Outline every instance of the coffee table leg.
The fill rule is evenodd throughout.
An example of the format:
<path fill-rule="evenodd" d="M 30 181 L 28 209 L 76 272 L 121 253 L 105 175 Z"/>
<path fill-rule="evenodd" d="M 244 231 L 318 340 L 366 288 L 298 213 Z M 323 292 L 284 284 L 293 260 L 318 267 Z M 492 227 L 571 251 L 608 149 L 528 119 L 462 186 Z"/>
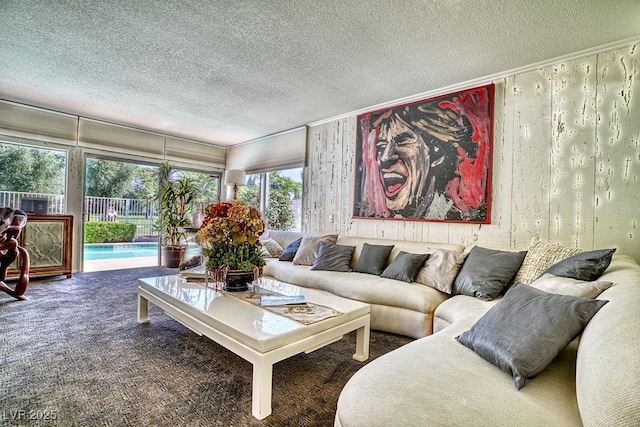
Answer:
<path fill-rule="evenodd" d="M 368 324 L 358 329 L 357 328 L 356 345 L 356 352 L 353 356 L 354 359 L 360 361 L 366 361 L 369 357 L 369 352 L 370 330 L 369 326 Z"/>
<path fill-rule="evenodd" d="M 259 419 L 263 419 L 272 413 L 271 405 L 272 389 L 272 380 L 273 364 L 262 360 L 261 360 L 253 364 L 253 378 L 252 401 L 252 413 L 255 418 Z"/>
<path fill-rule="evenodd" d="M 137 319 L 138 323 L 145 323 L 149 322 L 148 313 L 148 300 L 143 297 L 139 294 L 138 295 L 138 302 Z"/>

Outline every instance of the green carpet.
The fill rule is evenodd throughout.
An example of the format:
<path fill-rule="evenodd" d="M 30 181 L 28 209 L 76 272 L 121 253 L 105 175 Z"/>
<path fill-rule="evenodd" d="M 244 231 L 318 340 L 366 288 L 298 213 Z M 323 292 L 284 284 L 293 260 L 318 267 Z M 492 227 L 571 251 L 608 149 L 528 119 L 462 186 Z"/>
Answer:
<path fill-rule="evenodd" d="M 81 273 L 70 279 L 59 277 L 32 281 L 26 293 L 29 301 L 15 301 L 7 295 L 0 294 L 0 360 L 0 425 L 117 426 L 332 426 L 338 397 L 345 383 L 364 363 L 351 359 L 355 349 L 355 333 L 348 334 L 340 341 L 308 354 L 301 354 L 275 364 L 273 374 L 272 415 L 259 422 L 251 414 L 252 365 L 205 337 L 198 336 L 150 304 L 150 324 L 136 323 L 137 278 L 173 274 L 177 271 L 158 266 L 109 272 Z M 409 338 L 371 331 L 371 360 L 411 341 Z"/>

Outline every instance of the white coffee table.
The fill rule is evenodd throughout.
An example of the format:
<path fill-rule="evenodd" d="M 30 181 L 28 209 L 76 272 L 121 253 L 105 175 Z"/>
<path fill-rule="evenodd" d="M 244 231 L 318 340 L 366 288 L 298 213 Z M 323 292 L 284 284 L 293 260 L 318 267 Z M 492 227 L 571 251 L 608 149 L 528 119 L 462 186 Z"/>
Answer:
<path fill-rule="evenodd" d="M 323 291 L 306 289 L 272 280 L 262 279 L 262 288 L 284 294 L 294 295 L 303 294 L 309 302 L 333 308 L 343 314 L 306 326 L 288 318 L 271 312 L 250 303 L 195 282 L 188 282 L 177 275 L 139 279 L 138 296 L 138 323 L 148 323 L 148 301 L 163 309 L 165 313 L 199 335 L 204 335 L 253 364 L 252 413 L 255 418 L 262 419 L 271 414 L 272 370 L 275 363 L 303 352 L 308 353 L 341 339 L 344 334 L 356 330 L 356 352 L 352 357 L 360 362 L 369 358 L 370 320 L 370 305 L 339 297 Z"/>

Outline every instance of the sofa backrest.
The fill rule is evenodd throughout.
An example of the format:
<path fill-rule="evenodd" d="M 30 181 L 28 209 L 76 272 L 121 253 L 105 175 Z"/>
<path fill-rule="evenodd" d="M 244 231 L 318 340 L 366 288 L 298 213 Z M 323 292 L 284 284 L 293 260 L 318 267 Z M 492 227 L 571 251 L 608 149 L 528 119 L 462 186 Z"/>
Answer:
<path fill-rule="evenodd" d="M 640 266 L 630 256 L 618 255 L 613 260 L 606 272 L 598 279 L 613 282 L 614 286 L 600 294 L 597 298 L 610 301 L 595 314 L 581 335 L 578 349 L 576 367 L 576 387 L 577 399 L 582 421 L 585 426 L 607 425 L 623 426 L 640 425 Z"/>
<path fill-rule="evenodd" d="M 299 238 L 304 236 L 304 234 L 300 232 L 292 231 L 266 230 L 260 238 L 261 242 L 270 238 L 276 241 L 283 249 L 291 243 Z"/>
<path fill-rule="evenodd" d="M 465 249 L 464 245 L 446 243 L 401 241 L 388 239 L 380 239 L 361 237 L 339 236 L 337 240 L 337 244 L 353 246 L 356 248 L 352 259 L 352 267 L 354 267 L 360 255 L 364 243 L 375 245 L 395 245 L 390 255 L 389 262 L 393 261 L 400 251 L 412 253 L 423 253 L 428 248 L 438 248 L 451 250 L 461 252 Z M 300 232 L 292 231 L 266 230 L 260 238 L 263 241 L 270 238 L 276 241 L 284 248 L 292 242 L 306 235 Z"/>
<path fill-rule="evenodd" d="M 337 244 L 355 246 L 355 249 L 352 260 L 352 268 L 356 265 L 365 242 L 371 245 L 394 245 L 389 259 L 389 263 L 393 261 L 400 251 L 411 253 L 425 253 L 426 248 L 438 248 L 451 250 L 459 252 L 463 251 L 465 247 L 462 245 L 446 243 L 424 242 L 416 242 L 360 237 L 339 236 L 337 240 Z"/>

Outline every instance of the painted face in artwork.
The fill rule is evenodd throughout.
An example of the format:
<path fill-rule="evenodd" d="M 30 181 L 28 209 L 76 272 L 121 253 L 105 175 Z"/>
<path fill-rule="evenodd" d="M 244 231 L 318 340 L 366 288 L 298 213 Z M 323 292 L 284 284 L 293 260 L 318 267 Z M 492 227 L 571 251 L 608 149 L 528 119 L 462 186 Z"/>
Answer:
<path fill-rule="evenodd" d="M 386 200 L 387 209 L 395 214 L 400 215 L 406 218 L 417 216 L 416 207 L 419 203 L 418 196 L 423 195 L 427 182 L 430 164 L 430 153 L 428 147 L 420 134 L 398 116 L 394 116 L 380 124 L 376 142 L 376 156 L 379 167 L 379 173 Z"/>

